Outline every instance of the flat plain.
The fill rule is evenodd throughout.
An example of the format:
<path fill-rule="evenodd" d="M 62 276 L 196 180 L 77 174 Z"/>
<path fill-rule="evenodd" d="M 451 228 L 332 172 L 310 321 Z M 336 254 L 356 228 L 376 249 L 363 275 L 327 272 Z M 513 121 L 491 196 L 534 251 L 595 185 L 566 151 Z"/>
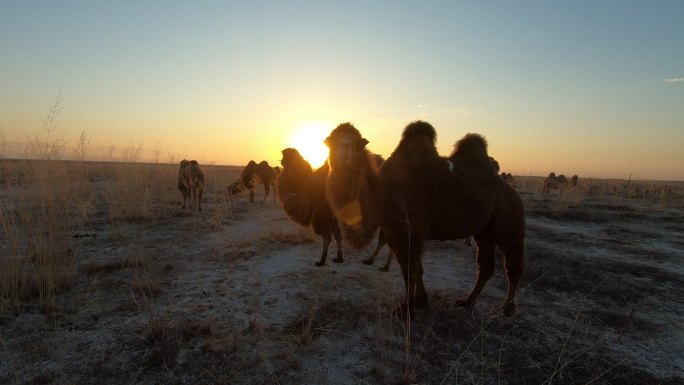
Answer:
<path fill-rule="evenodd" d="M 684 182 L 580 179 L 576 189 L 542 194 L 543 177 L 516 176 L 516 189 L 525 203 L 527 228 L 525 273 L 517 298 L 518 312 L 508 319 L 498 310 L 507 288 L 499 255 L 496 271 L 471 313 L 454 304 L 472 288 L 476 277 L 475 248 L 458 241 L 429 242 L 423 255 L 430 308 L 419 310 L 412 320 L 401 320 L 392 313 L 402 297 L 402 279 L 395 261 L 388 272 L 377 271 L 388 251 L 384 249 L 373 267 L 361 263 L 376 245 L 358 251 L 344 245 L 345 262 L 315 267 L 323 245 L 313 232 L 291 222 L 271 195 L 262 203 L 263 186 L 257 186 L 256 203 L 250 203 L 246 194 L 227 197 L 224 190 L 240 174 L 240 167 L 203 165 L 206 187 L 201 212 L 181 208 L 182 197 L 177 188 L 178 165 L 158 164 L 0 160 L 0 384 L 303 384 L 684 384 L 684 233 Z"/>

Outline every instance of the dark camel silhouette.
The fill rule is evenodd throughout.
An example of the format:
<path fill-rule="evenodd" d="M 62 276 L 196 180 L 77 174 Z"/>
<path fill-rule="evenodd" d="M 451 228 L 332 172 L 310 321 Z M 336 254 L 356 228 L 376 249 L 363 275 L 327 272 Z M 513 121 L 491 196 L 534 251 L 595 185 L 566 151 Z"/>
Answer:
<path fill-rule="evenodd" d="M 453 153 L 447 158 L 439 157 L 435 146 L 436 136 L 434 128 L 426 122 L 416 121 L 405 127 L 400 143 L 378 170 L 366 146 L 367 142 L 353 125 L 346 123 L 339 125 L 325 141 L 330 150 L 329 161 L 331 169 L 326 181 L 326 197 L 337 218 L 345 240 L 354 246 L 361 247 L 369 243 L 378 228 L 396 256 L 401 268 L 405 284 L 406 296 L 399 310 L 404 317 L 415 309 L 429 305 L 423 279 L 422 253 L 424 241 L 467 238 L 472 235 L 477 244 L 478 275 L 475 286 L 468 296 L 458 303 L 471 309 L 484 286 L 494 272 L 495 246 L 499 247 L 505 255 L 504 264 L 509 284 L 508 295 L 502 307 L 505 315 L 513 315 L 516 309 L 514 298 L 523 270 L 525 225 L 523 205 L 517 193 L 498 176 L 489 158 L 485 139 L 478 134 L 468 134 L 456 144 Z"/>

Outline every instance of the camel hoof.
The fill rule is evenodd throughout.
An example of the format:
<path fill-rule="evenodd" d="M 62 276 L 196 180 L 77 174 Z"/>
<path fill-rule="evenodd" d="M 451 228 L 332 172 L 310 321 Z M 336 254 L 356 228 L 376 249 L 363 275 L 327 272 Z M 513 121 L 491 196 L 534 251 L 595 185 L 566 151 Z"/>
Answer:
<path fill-rule="evenodd" d="M 388 272 L 389 270 L 389 266 L 383 266 L 381 267 L 377 270 L 384 272 Z"/>
<path fill-rule="evenodd" d="M 315 265 L 319 267 L 320 267 L 324 266 L 325 262 L 321 261 L 317 261 L 316 263 L 315 261 Z"/>
<path fill-rule="evenodd" d="M 501 309 L 502 310 L 504 315 L 508 317 L 512 317 L 516 312 L 516 307 L 515 303 L 511 302 L 503 306 Z"/>
<path fill-rule="evenodd" d="M 343 258 L 339 257 L 334 259 L 333 258 L 333 262 L 338 263 L 342 263 L 344 261 Z"/>
<path fill-rule="evenodd" d="M 370 259 L 366 259 L 362 261 L 363 264 L 368 265 L 372 265 L 374 262 L 374 260 Z"/>

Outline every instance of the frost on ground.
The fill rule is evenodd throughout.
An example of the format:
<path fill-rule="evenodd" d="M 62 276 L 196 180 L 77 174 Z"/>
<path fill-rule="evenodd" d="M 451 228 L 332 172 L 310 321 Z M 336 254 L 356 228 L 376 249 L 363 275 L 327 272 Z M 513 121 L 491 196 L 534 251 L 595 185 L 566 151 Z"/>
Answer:
<path fill-rule="evenodd" d="M 167 195 L 153 201 L 152 215 L 112 220 L 113 201 L 94 206 L 86 221 L 65 230 L 69 248 L 77 257 L 70 285 L 56 295 L 52 308 L 40 307 L 35 293 L 25 295 L 18 311 L 4 305 L 0 317 L 0 383 L 217 384 L 398 384 L 492 384 L 588 384 L 682 384 L 684 340 L 681 302 L 684 297 L 684 240 L 682 198 L 671 205 L 634 198 L 594 193 L 592 189 L 544 198 L 534 180 L 517 187 L 527 209 L 527 262 L 515 317 L 505 318 L 498 310 L 507 289 L 501 262 L 471 314 L 454 304 L 473 287 L 476 273 L 475 250 L 459 241 L 428 242 L 424 259 L 430 308 L 418 311 L 410 322 L 399 320 L 392 312 L 402 296 L 402 278 L 395 262 L 388 273 L 378 271 L 387 250 L 383 250 L 374 267 L 362 264 L 375 245 L 359 251 L 345 246 L 345 262 L 316 268 L 322 245 L 311 230 L 297 227 L 272 200 L 251 205 L 245 195 L 226 198 L 222 190 L 240 169 L 208 169 L 209 185 L 202 212 L 180 210 L 180 193 L 174 191 L 172 170 Z M 107 173 L 91 182 L 94 197 L 106 193 Z M 3 190 L 3 200 L 18 191 Z"/>

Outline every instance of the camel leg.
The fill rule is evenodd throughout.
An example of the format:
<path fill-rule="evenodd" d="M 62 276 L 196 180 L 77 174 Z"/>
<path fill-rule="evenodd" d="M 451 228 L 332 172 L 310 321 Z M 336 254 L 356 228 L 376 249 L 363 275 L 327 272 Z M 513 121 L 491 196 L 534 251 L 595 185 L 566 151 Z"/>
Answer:
<path fill-rule="evenodd" d="M 323 248 L 321 257 L 319 261 L 314 264 L 317 266 L 324 266 L 327 256 L 329 245 L 331 242 L 331 236 L 330 234 L 326 234 L 321 236 L 323 240 Z"/>
<path fill-rule="evenodd" d="M 380 267 L 379 270 L 381 271 L 388 272 L 389 270 L 390 265 L 392 261 L 392 257 L 393 255 L 391 250 L 388 250 L 387 258 L 385 263 L 384 266 Z"/>
<path fill-rule="evenodd" d="M 202 211 L 201 204 L 203 192 L 203 189 L 199 189 L 198 194 L 198 211 Z"/>
<path fill-rule="evenodd" d="M 270 191 L 269 190 L 269 185 L 268 183 L 264 183 L 264 186 L 265 194 L 262 200 L 262 203 L 266 200 L 268 196 Z"/>
<path fill-rule="evenodd" d="M 490 239 L 476 238 L 477 248 L 477 255 L 478 273 L 476 283 L 470 294 L 464 299 L 456 302 L 461 306 L 472 309 L 477 298 L 486 283 L 494 274 L 495 248 L 495 244 Z"/>
<path fill-rule="evenodd" d="M 338 263 L 342 263 L 343 261 L 342 239 L 342 237 L 341 233 L 338 228 L 337 230 L 333 232 L 335 241 L 337 246 L 337 255 L 335 259 L 333 259 L 333 262 Z"/>
<path fill-rule="evenodd" d="M 501 309 L 507 317 L 515 314 L 516 308 L 514 299 L 519 282 L 523 271 L 524 263 L 524 247 L 522 243 L 514 245 L 499 245 L 504 253 L 504 265 L 509 286 L 507 297 Z"/>
<path fill-rule="evenodd" d="M 410 314 L 412 316 L 415 308 L 419 308 L 427 306 L 427 298 L 422 280 L 422 268 L 420 263 L 421 253 L 421 246 L 416 247 L 416 241 L 410 243 L 411 247 L 407 244 L 400 248 L 396 248 L 395 252 L 401 268 L 405 286 L 405 296 L 400 306 L 395 312 L 403 318 L 407 318 Z"/>
<path fill-rule="evenodd" d="M 415 308 L 424 308 L 428 306 L 428 300 L 426 290 L 424 285 L 423 276 L 422 258 L 419 258 L 417 264 L 418 272 L 416 278 Z"/>
<path fill-rule="evenodd" d="M 378 240 L 376 247 L 374 251 L 371 256 L 370 255 L 367 259 L 363 260 L 363 263 L 368 265 L 372 265 L 380 250 L 384 247 L 386 243 L 382 234 L 382 231 L 379 231 Z"/>

